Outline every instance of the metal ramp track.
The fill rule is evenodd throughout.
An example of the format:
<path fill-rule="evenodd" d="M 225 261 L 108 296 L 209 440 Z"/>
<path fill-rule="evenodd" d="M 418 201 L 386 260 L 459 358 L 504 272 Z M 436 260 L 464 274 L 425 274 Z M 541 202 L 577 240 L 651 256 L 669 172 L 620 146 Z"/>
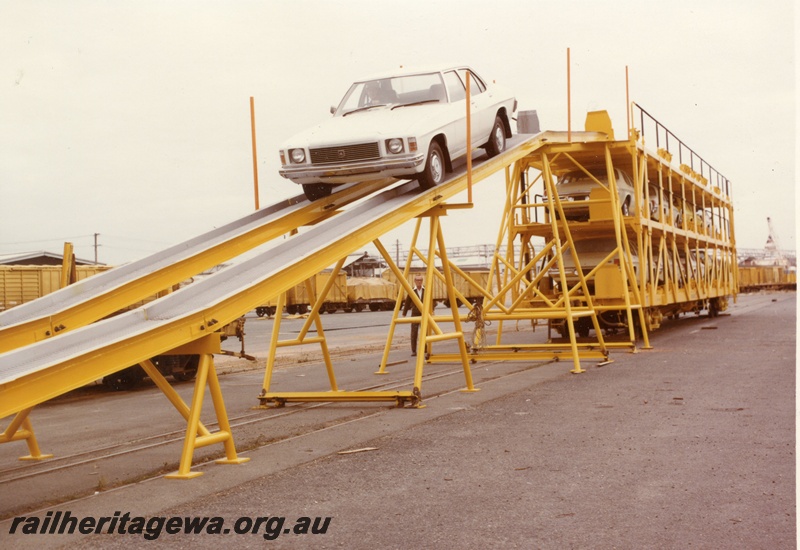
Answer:
<path fill-rule="evenodd" d="M 147 257 L 96 275 L 35 300 L 0 313 L 0 353 L 53 337 L 96 321 L 169 288 L 203 271 L 301 226 L 314 223 L 332 215 L 334 210 L 360 199 L 396 181 L 390 178 L 344 187 L 332 197 L 309 203 L 302 194 L 282 201 L 199 236 Z"/>
<path fill-rule="evenodd" d="M 109 374 L 202 338 L 212 332 L 215 325 L 224 325 L 304 280 L 394 228 L 442 203 L 467 188 L 466 176 L 460 176 L 420 194 L 414 181 L 383 192 L 348 210 L 346 216 L 334 216 L 269 250 L 140 308 L 19 349 L 0 354 L 0 418 L 19 412 Z M 547 133 L 526 140 L 473 169 L 473 181 L 477 182 L 506 167 L 539 146 Z M 331 196 L 330 209 L 338 208 L 337 193 Z"/>

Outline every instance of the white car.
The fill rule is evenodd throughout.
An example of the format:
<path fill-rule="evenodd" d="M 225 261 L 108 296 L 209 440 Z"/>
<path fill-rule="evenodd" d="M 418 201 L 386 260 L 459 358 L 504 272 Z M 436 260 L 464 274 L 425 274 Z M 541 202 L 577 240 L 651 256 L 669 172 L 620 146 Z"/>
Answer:
<path fill-rule="evenodd" d="M 616 248 L 616 239 L 612 237 L 592 237 L 574 241 L 573 242 L 584 276 L 586 276 L 605 260 L 606 264 L 618 264 L 618 258 L 616 254 L 609 259 L 608 255 Z M 579 282 L 578 272 L 571 252 L 567 251 L 562 255 L 567 284 L 571 287 Z M 636 274 L 638 274 L 638 251 L 635 245 L 631 244 L 632 265 Z M 560 283 L 558 266 L 551 267 L 548 273 L 556 283 Z M 589 280 L 588 284 L 590 292 L 593 292 L 594 280 Z"/>
<path fill-rule="evenodd" d="M 569 203 L 564 205 L 565 215 L 568 220 L 585 221 L 589 219 L 590 210 L 588 204 L 581 204 L 589 199 L 592 190 L 608 184 L 607 172 L 603 169 L 592 171 L 591 176 L 580 170 L 570 172 L 560 177 L 557 182 L 556 189 L 562 204 L 565 202 Z M 635 191 L 630 177 L 621 170 L 615 169 L 615 176 L 622 216 L 638 216 L 639 213 L 634 204 Z M 657 188 L 652 183 L 649 187 L 649 199 L 648 210 L 651 218 L 657 220 L 659 200 Z"/>
<path fill-rule="evenodd" d="M 490 84 L 465 65 L 417 70 L 404 69 L 354 82 L 337 107 L 331 107 L 332 118 L 287 140 L 280 150 L 282 176 L 302 185 L 310 201 L 329 195 L 334 185 L 390 177 L 401 179 L 417 178 L 423 188 L 430 188 L 444 181 L 446 172 L 452 169 L 452 161 L 466 155 L 466 74 L 470 74 L 471 110 L 471 142 L 473 148 L 484 147 L 490 157 L 504 150 L 507 138 L 511 137 L 511 120 L 517 106 L 515 96 L 500 86 Z"/>

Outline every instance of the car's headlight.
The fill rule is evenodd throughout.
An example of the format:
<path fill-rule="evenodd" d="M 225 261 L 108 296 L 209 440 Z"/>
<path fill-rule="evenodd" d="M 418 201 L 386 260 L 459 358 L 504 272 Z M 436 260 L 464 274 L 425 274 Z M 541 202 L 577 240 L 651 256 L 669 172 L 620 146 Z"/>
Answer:
<path fill-rule="evenodd" d="M 394 154 L 398 154 L 404 152 L 404 147 L 402 139 L 398 138 L 394 138 L 386 140 L 386 149 L 389 153 Z"/>
<path fill-rule="evenodd" d="M 292 163 L 299 164 L 304 162 L 306 157 L 304 149 L 300 148 L 296 148 L 294 149 L 290 149 L 289 154 Z"/>

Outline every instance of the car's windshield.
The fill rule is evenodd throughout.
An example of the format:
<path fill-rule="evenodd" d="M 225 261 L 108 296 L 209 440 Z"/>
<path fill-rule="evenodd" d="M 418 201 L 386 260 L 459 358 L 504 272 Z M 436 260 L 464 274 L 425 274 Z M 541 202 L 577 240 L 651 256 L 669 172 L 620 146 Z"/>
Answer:
<path fill-rule="evenodd" d="M 336 111 L 336 116 L 343 116 L 353 112 L 379 106 L 392 105 L 420 104 L 436 102 L 447 102 L 447 97 L 440 73 L 427 73 L 357 82 L 350 87 Z"/>
<path fill-rule="evenodd" d="M 568 173 L 560 177 L 557 182 L 557 185 L 565 185 L 577 182 L 595 184 L 594 179 L 581 170 L 577 170 Z M 607 172 L 603 169 L 601 170 L 592 170 L 591 173 L 594 178 L 600 182 L 603 183 L 607 182 Z M 618 185 L 628 185 L 627 176 L 619 170 L 615 170 L 615 175 Z"/>
<path fill-rule="evenodd" d="M 582 171 L 579 170 L 570 172 L 560 177 L 557 183 L 558 185 L 574 183 L 579 181 L 584 182 L 589 182 L 593 181 L 589 175 Z M 606 175 L 605 171 L 593 172 L 593 176 L 602 182 L 606 180 Z"/>

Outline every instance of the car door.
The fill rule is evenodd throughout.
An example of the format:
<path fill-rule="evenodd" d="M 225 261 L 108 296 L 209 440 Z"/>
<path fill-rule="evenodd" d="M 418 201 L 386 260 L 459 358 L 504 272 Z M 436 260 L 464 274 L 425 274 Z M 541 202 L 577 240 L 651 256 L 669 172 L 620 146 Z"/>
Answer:
<path fill-rule="evenodd" d="M 465 154 L 466 150 L 466 91 L 463 82 L 456 72 L 451 70 L 443 73 L 444 80 L 448 95 L 448 113 L 447 117 L 449 121 L 447 125 L 446 132 L 448 140 L 448 148 L 451 158 L 456 158 Z"/>
<path fill-rule="evenodd" d="M 466 82 L 468 72 L 470 76 L 471 112 L 472 126 L 472 134 L 473 148 L 477 145 L 483 145 L 487 140 L 493 126 L 496 114 L 492 94 L 487 88 L 483 81 L 472 71 L 467 68 L 457 70 L 462 81 Z"/>

